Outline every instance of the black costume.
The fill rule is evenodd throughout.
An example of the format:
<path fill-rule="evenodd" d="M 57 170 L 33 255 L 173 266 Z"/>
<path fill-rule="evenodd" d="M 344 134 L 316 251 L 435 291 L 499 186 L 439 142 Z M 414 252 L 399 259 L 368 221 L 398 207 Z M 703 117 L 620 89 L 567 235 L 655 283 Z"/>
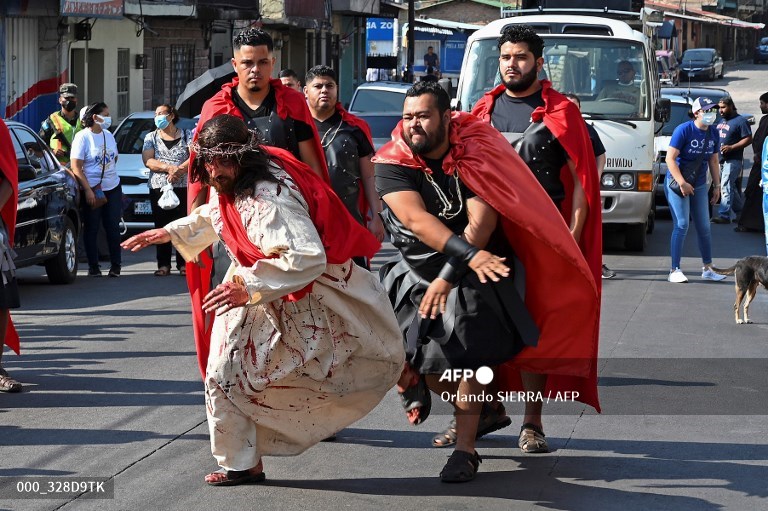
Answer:
<path fill-rule="evenodd" d="M 422 319 L 418 313 L 418 307 L 430 283 L 438 276 L 448 257 L 421 242 L 401 224 L 388 208 L 383 215 L 384 223 L 402 257 L 383 266 L 380 271 L 382 282 L 388 292 L 405 339 L 407 361 L 421 374 L 438 374 L 450 368 L 476 368 L 483 365 L 496 365 L 511 359 L 526 345 L 536 345 L 539 333 L 515 286 L 522 281 L 522 270 L 517 268 L 517 279 L 505 278 L 500 281 L 481 284 L 473 271 L 465 267 L 460 279 L 449 293 L 445 313 L 434 320 Z M 474 195 L 461 181 L 445 174 L 442 169 L 442 160 L 425 160 L 432 172 L 432 178 L 451 204 L 446 218 L 440 215 L 445 208 L 424 172 L 403 166 L 376 163 L 376 184 L 379 195 L 408 190 L 419 192 L 427 210 L 458 236 L 467 225 L 466 201 Z M 513 252 L 503 235 L 493 234 L 486 249 L 495 254 L 508 257 L 507 262 L 512 267 Z"/>
<path fill-rule="evenodd" d="M 740 215 L 738 221 L 738 228 L 764 232 L 764 220 L 762 207 L 763 199 L 763 191 L 760 185 L 761 176 L 762 152 L 764 140 L 768 134 L 768 115 L 764 115 L 760 120 L 758 127 L 754 134 L 752 145 L 754 156 L 753 163 L 744 192 L 745 201 Z"/>

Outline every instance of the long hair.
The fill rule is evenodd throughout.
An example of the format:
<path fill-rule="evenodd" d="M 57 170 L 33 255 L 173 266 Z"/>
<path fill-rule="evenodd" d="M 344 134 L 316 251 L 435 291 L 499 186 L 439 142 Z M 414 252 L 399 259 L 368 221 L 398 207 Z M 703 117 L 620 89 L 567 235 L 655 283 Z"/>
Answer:
<path fill-rule="evenodd" d="M 257 182 L 263 180 L 267 181 L 278 182 L 277 178 L 269 171 L 268 167 L 270 160 L 266 152 L 262 150 L 256 133 L 249 130 L 243 120 L 235 116 L 223 114 L 212 118 L 202 126 L 197 140 L 192 148 L 197 154 L 191 169 L 190 176 L 192 181 L 199 181 L 207 185 L 211 185 L 211 177 L 204 165 L 217 159 L 230 159 L 237 163 L 239 170 L 235 180 L 234 189 L 235 196 L 251 195 Z"/>

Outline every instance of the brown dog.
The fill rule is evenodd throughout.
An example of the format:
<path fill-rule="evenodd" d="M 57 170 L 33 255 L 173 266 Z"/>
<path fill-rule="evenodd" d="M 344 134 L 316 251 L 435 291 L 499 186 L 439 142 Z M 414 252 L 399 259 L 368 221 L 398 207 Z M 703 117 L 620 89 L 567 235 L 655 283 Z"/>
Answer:
<path fill-rule="evenodd" d="M 738 260 L 734 266 L 726 269 L 722 269 L 711 267 L 713 272 L 723 275 L 735 275 L 736 300 L 734 306 L 735 321 L 739 324 L 752 323 L 748 316 L 748 309 L 751 302 L 754 298 L 759 284 L 761 284 L 768 290 L 768 257 L 760 256 L 750 256 Z M 743 320 L 739 318 L 739 307 L 744 298 L 746 294 L 746 300 L 743 307 Z"/>

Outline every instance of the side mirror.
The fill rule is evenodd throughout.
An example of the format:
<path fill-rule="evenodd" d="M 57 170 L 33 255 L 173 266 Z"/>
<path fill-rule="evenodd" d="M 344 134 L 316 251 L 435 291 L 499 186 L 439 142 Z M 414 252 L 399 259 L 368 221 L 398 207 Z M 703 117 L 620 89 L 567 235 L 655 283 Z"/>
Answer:
<path fill-rule="evenodd" d="M 664 123 L 668 122 L 671 116 L 671 100 L 667 98 L 657 98 L 655 107 L 655 111 L 654 116 L 656 121 L 662 122 Z"/>
<path fill-rule="evenodd" d="M 754 125 L 756 121 L 754 115 L 748 115 L 747 117 L 747 121 L 749 125 Z"/>
<path fill-rule="evenodd" d="M 443 78 L 439 80 L 438 79 L 438 84 L 448 93 L 449 97 L 453 97 L 451 80 L 448 78 Z"/>
<path fill-rule="evenodd" d="M 34 167 L 28 164 L 19 164 L 18 171 L 18 178 L 19 182 L 29 181 L 35 179 L 37 176 L 37 174 Z"/>
<path fill-rule="evenodd" d="M 451 109 L 451 111 L 456 111 L 460 109 L 460 101 L 457 99 L 459 98 L 452 98 L 450 103 Z"/>

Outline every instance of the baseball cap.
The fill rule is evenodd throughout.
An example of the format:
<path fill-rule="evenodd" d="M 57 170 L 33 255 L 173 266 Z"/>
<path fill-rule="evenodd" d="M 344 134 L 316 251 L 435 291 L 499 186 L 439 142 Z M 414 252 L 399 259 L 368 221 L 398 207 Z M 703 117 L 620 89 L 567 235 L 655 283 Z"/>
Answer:
<path fill-rule="evenodd" d="M 59 94 L 69 96 L 76 96 L 78 92 L 77 84 L 71 83 L 63 83 L 59 88 Z"/>
<path fill-rule="evenodd" d="M 708 110 L 712 108 L 716 107 L 716 103 L 710 99 L 706 97 L 699 97 L 693 102 L 692 107 L 692 112 L 695 113 L 700 110 Z"/>

